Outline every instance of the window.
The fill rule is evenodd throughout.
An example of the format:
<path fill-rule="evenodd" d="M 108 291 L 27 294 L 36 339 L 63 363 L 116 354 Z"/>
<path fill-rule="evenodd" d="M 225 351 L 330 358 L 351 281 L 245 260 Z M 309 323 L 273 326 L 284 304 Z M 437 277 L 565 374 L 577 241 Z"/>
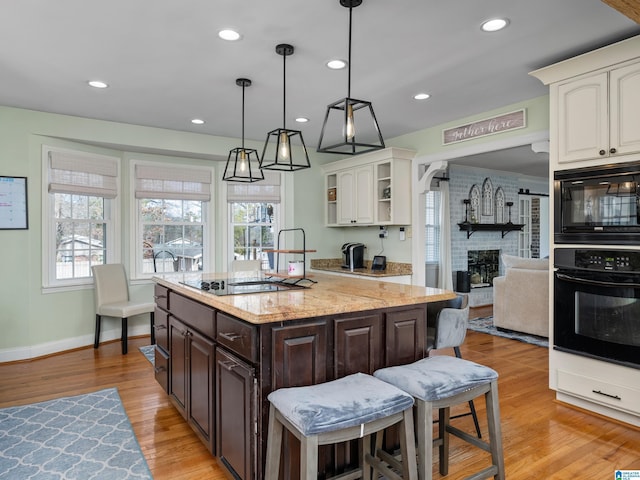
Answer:
<path fill-rule="evenodd" d="M 113 241 L 116 237 L 113 214 L 116 210 L 115 202 L 118 190 L 118 158 L 66 150 L 43 147 L 43 156 L 46 188 L 49 194 L 43 195 L 43 212 L 48 212 L 43 218 L 43 227 L 44 265 L 43 282 L 45 287 L 58 287 L 91 284 L 91 266 L 116 261 L 116 254 L 119 250 Z"/>
<path fill-rule="evenodd" d="M 262 260 L 262 270 L 268 270 L 274 268 L 274 258 L 272 252 L 264 252 L 265 249 L 274 249 L 275 232 L 277 233 L 276 223 L 278 208 L 278 204 L 264 203 L 231 202 L 230 206 L 233 231 L 233 260 L 254 259 Z"/>
<path fill-rule="evenodd" d="M 274 240 L 279 230 L 280 202 L 280 174 L 276 172 L 265 171 L 265 180 L 253 183 L 244 183 L 228 182 L 227 197 L 229 204 L 229 216 L 231 220 L 230 245 L 229 260 L 258 259 L 262 261 L 262 270 L 274 269 L 274 254 L 263 250 L 275 248 Z"/>
<path fill-rule="evenodd" d="M 426 195 L 426 216 L 425 221 L 426 229 L 425 233 L 426 247 L 426 255 L 425 262 L 439 262 L 440 258 L 440 201 L 441 195 L 439 191 L 429 191 Z"/>
<path fill-rule="evenodd" d="M 158 164 L 154 165 L 134 163 L 137 227 L 136 244 L 136 270 L 138 278 L 150 277 L 155 273 L 182 271 L 203 271 L 208 250 L 208 241 L 205 228 L 207 221 L 207 209 L 211 196 L 211 170 L 191 167 L 169 167 Z"/>

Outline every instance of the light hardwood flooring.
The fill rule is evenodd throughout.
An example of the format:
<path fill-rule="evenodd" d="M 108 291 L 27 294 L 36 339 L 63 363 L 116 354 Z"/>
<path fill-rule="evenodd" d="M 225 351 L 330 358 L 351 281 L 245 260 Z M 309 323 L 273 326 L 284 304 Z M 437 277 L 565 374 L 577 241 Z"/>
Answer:
<path fill-rule="evenodd" d="M 470 331 L 462 349 L 463 357 L 494 368 L 499 374 L 499 394 L 507 480 L 577 479 L 586 480 L 613 479 L 615 469 L 640 470 L 640 430 L 557 403 L 548 387 L 547 350 L 516 341 Z M 155 480 L 207 479 L 216 480 L 228 478 L 169 402 L 166 395 L 155 381 L 153 368 L 137 348 L 148 343 L 148 338 L 130 339 L 129 355 L 121 355 L 119 342 L 104 344 L 96 351 L 92 347 L 27 362 L 0 364 L 0 407 L 23 404 L 93 391 L 116 386 Z M 441 478 L 434 464 L 434 479 L 444 478 L 457 480 L 486 465 L 488 454 L 470 447 L 453 437 L 449 476 Z M 482 430 L 487 433 L 483 402 L 476 401 Z M 473 430 L 470 417 L 464 417 L 453 421 L 462 428 Z"/>

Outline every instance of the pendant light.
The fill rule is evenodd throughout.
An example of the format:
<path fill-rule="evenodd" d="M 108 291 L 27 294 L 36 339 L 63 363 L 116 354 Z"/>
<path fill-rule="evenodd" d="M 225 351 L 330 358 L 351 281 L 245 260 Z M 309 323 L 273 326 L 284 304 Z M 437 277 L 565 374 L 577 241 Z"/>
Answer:
<path fill-rule="evenodd" d="M 253 149 L 247 149 L 244 144 L 245 140 L 244 128 L 245 124 L 244 118 L 245 106 L 245 88 L 251 86 L 251 80 L 244 78 L 236 79 L 236 85 L 242 86 L 242 147 L 235 148 L 230 151 L 222 180 L 229 181 L 248 183 L 264 180 L 264 175 L 260 168 L 260 161 L 257 150 Z"/>
<path fill-rule="evenodd" d="M 276 53 L 283 57 L 283 126 L 268 133 L 265 143 L 261 159 L 260 168 L 264 170 L 293 171 L 310 168 L 309 158 L 301 131 L 286 129 L 286 57 L 294 54 L 294 46 L 287 44 L 278 44 L 275 49 Z M 293 145 L 302 149 L 302 155 L 299 161 L 295 158 Z"/>
<path fill-rule="evenodd" d="M 339 0 L 341 5 L 349 9 L 348 67 L 348 76 L 347 97 L 328 105 L 327 110 L 322 128 L 317 151 L 323 153 L 331 153 L 355 155 L 366 152 L 386 148 L 380 131 L 371 102 L 351 98 L 351 73 L 352 59 L 351 55 L 352 33 L 352 10 L 361 4 L 363 0 Z"/>

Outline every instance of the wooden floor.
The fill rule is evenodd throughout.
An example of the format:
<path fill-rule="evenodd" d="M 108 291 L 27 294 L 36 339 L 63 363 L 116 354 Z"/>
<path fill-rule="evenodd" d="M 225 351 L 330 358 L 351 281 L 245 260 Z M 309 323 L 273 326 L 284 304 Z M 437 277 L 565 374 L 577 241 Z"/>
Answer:
<path fill-rule="evenodd" d="M 640 470 L 640 430 L 568 407 L 555 401 L 553 392 L 548 389 L 547 350 L 516 341 L 470 331 L 462 351 L 464 357 L 494 368 L 499 374 L 499 392 L 507 480 L 577 479 L 586 480 L 613 479 L 615 469 Z M 23 363 L 0 364 L 0 407 L 24 404 L 64 396 L 79 394 L 115 386 L 118 390 L 139 442 L 155 479 L 220 479 L 227 478 L 169 401 L 155 380 L 153 368 L 137 348 L 148 343 L 148 337 L 130 340 L 129 355 L 121 356 L 119 343 L 104 344 L 97 350 L 89 348 Z M 448 479 L 455 480 L 483 467 L 488 458 L 487 454 L 452 438 L 452 452 Z M 483 403 L 477 402 L 483 432 L 487 432 Z M 470 417 L 453 420 L 463 428 L 473 430 Z M 434 479 L 444 478 L 438 474 L 437 463 L 434 467 Z"/>

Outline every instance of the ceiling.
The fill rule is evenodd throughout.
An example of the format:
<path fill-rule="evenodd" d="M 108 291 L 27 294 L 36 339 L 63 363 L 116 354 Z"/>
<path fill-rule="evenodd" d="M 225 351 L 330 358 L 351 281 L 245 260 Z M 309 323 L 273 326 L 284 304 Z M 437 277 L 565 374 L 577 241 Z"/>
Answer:
<path fill-rule="evenodd" d="M 0 105 L 236 138 L 241 136 L 241 88 L 235 85 L 236 77 L 250 78 L 254 84 L 246 89 L 245 137 L 263 142 L 267 132 L 283 126 L 283 61 L 274 51 L 277 43 L 291 43 L 297 51 L 286 60 L 286 127 L 301 130 L 309 149 L 316 148 L 327 104 L 347 96 L 347 71 L 330 71 L 324 64 L 334 57 L 347 59 L 348 11 L 335 0 L 185 0 L 112 0 L 105 2 L 86 0 L 7 0 L 0 18 Z M 383 135 L 387 139 L 546 94 L 548 89 L 527 72 L 640 33 L 640 25 L 600 0 L 498 0 L 439 2 L 420 0 L 367 0 L 353 10 L 352 97 L 371 101 Z M 491 34 L 480 31 L 480 22 L 493 17 L 506 17 L 511 22 L 505 30 Z M 217 38 L 217 31 L 230 26 L 242 32 L 242 40 L 230 44 Z M 87 87 L 87 80 L 101 79 L 111 86 L 101 90 Z M 414 93 L 429 92 L 430 100 L 414 101 Z M 300 115 L 310 118 L 307 124 L 297 124 L 292 120 Z M 200 117 L 207 122 L 197 127 L 189 121 Z M 535 157 L 531 150 L 519 152 Z"/>

